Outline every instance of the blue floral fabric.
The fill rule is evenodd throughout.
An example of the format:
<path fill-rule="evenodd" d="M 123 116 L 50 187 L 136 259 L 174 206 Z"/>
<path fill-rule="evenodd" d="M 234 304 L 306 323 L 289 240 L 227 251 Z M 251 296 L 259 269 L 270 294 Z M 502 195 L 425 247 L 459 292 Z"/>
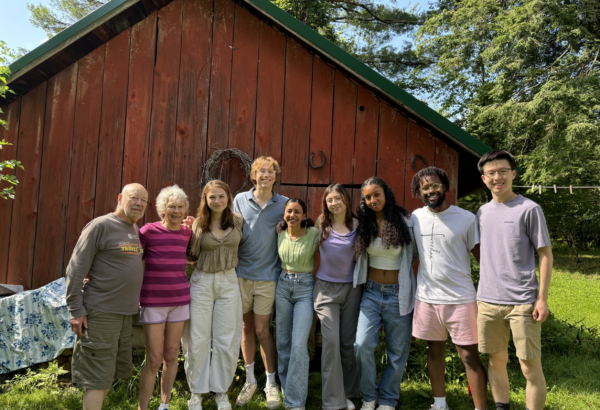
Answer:
<path fill-rule="evenodd" d="M 69 321 L 70 317 L 66 304 L 66 285 L 64 277 L 53 282 L 41 288 L 16 294 L 12 296 L 0 299 L 0 374 L 6 373 L 31 366 L 37 363 L 50 361 L 62 353 L 62 351 L 73 347 L 76 337 L 70 328 Z"/>

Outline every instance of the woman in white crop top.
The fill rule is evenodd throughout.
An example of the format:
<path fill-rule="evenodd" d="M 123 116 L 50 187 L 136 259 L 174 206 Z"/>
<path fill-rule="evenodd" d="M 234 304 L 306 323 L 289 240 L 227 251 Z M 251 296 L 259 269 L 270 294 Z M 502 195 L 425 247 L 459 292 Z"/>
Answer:
<path fill-rule="evenodd" d="M 396 203 L 393 192 L 381 178 L 373 177 L 363 183 L 361 190 L 361 201 L 357 210 L 359 223 L 354 246 L 355 257 L 357 261 L 354 276 L 354 286 L 365 284 L 361 301 L 355 346 L 355 350 L 360 378 L 360 391 L 363 397 L 362 410 L 373 410 L 378 403 L 378 410 L 394 410 L 399 398 L 399 389 L 409 352 L 412 330 L 412 315 L 416 285 L 411 266 L 414 242 L 413 238 L 412 223 L 408 212 Z M 378 343 L 379 330 L 383 324 L 387 343 L 387 365 L 378 384 L 376 373 L 374 350 Z"/>

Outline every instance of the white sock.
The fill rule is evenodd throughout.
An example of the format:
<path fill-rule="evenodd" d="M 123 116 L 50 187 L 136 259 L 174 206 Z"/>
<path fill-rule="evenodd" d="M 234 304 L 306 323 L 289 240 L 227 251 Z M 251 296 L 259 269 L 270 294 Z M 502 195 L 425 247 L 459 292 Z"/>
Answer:
<path fill-rule="evenodd" d="M 444 409 L 446 409 L 447 405 L 445 397 L 434 397 L 434 404 L 438 407 Z"/>
<path fill-rule="evenodd" d="M 257 382 L 255 378 L 254 371 L 255 362 L 251 363 L 253 364 L 246 365 L 244 366 L 246 371 L 246 380 L 251 384 L 256 384 Z"/>
<path fill-rule="evenodd" d="M 169 404 L 167 404 L 161 403 L 158 409 L 159 410 L 168 410 L 169 408 Z"/>
<path fill-rule="evenodd" d="M 267 380 L 267 385 L 276 385 L 276 372 L 270 373 L 266 372 Z"/>

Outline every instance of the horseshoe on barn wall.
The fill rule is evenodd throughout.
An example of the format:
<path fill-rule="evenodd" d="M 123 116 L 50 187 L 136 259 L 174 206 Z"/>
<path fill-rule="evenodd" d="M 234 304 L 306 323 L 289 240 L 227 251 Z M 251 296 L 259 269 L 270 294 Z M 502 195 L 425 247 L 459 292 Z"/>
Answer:
<path fill-rule="evenodd" d="M 312 151 L 309 158 L 309 164 L 313 169 L 317 169 L 321 168 L 325 165 L 326 161 L 326 158 L 324 152 L 321 150 L 322 161 L 320 165 L 314 165 L 313 162 L 314 153 Z"/>
<path fill-rule="evenodd" d="M 417 171 L 416 162 L 419 158 L 423 163 L 423 168 L 427 167 L 427 163 L 424 157 L 420 155 L 416 155 L 412 158 L 411 163 L 412 168 L 415 172 Z"/>

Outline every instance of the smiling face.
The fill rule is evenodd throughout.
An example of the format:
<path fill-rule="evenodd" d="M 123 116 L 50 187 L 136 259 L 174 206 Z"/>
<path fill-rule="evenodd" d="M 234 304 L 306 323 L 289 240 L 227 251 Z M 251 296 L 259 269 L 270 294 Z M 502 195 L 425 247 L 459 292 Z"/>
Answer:
<path fill-rule="evenodd" d="M 305 215 L 301 205 L 298 203 L 291 202 L 286 205 L 284 212 L 284 219 L 288 226 L 289 227 L 299 227 L 304 219 Z"/>
<path fill-rule="evenodd" d="M 270 162 L 264 161 L 261 167 L 256 170 L 254 177 L 256 184 L 257 188 L 262 189 L 268 190 L 272 188 L 276 181 L 276 172 Z"/>
<path fill-rule="evenodd" d="M 186 215 L 186 208 L 184 199 L 175 200 L 170 197 L 165 207 L 165 211 L 164 220 L 170 225 L 177 225 L 181 224 Z"/>
<path fill-rule="evenodd" d="M 228 197 L 226 192 L 223 188 L 215 187 L 206 192 L 206 201 L 207 205 L 211 211 L 216 212 L 223 212 L 226 208 L 228 204 Z"/>
<path fill-rule="evenodd" d="M 335 216 L 340 215 L 345 215 L 346 213 L 347 207 L 343 200 L 343 196 L 337 191 L 333 191 L 326 196 L 325 201 L 328 209 L 331 214 Z"/>
<path fill-rule="evenodd" d="M 386 202 L 385 194 L 383 188 L 378 185 L 373 184 L 366 186 L 362 189 L 362 193 L 365 200 L 367 206 L 375 212 L 377 213 L 382 212 L 385 206 Z"/>
<path fill-rule="evenodd" d="M 130 184 L 118 197 L 119 208 L 116 213 L 118 217 L 122 216 L 131 223 L 134 223 L 143 217 L 148 201 L 148 194 L 146 190 L 142 185 L 136 184 Z"/>
<path fill-rule="evenodd" d="M 421 197 L 426 206 L 432 209 L 436 209 L 443 205 L 445 200 L 446 190 L 440 179 L 437 175 L 429 175 L 421 178 L 419 182 L 421 191 Z"/>
<path fill-rule="evenodd" d="M 508 161 L 503 159 L 487 162 L 483 167 L 484 174 L 482 176 L 482 180 L 494 196 L 498 197 L 502 197 L 511 193 L 512 191 L 512 182 L 516 176 L 516 170 L 512 170 Z"/>

